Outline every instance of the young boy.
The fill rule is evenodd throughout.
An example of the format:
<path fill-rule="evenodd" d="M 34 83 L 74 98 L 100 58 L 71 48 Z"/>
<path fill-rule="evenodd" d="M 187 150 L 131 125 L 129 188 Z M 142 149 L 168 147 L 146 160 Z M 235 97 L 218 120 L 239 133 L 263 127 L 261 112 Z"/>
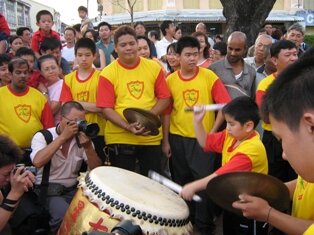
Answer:
<path fill-rule="evenodd" d="M 263 199 L 247 195 L 238 195 L 242 202 L 234 202 L 232 206 L 242 210 L 245 217 L 267 222 L 287 234 L 299 234 L 310 235 L 314 234 L 314 203 L 313 199 L 314 195 L 314 157 L 313 159 L 314 145 L 313 139 L 314 133 L 314 81 L 313 76 L 314 72 L 313 57 L 301 59 L 289 66 L 279 74 L 267 91 L 262 102 L 261 111 L 264 121 L 272 123 L 272 131 L 276 137 L 282 144 L 283 152 L 282 157 L 290 162 L 292 167 L 299 175 L 298 179 L 285 184 L 289 189 L 291 196 L 293 195 L 292 216 L 280 212 L 273 208 Z"/>
<path fill-rule="evenodd" d="M 255 129 L 259 121 L 258 108 L 255 102 L 248 97 L 244 96 L 236 98 L 226 105 L 222 111 L 227 122 L 227 126 L 225 130 L 217 133 L 207 133 L 202 123 L 205 113 L 205 109 L 200 112 L 194 113 L 194 126 L 197 140 L 200 145 L 205 151 L 209 151 L 222 153 L 222 166 L 213 173 L 206 177 L 188 184 L 184 186 L 180 196 L 187 200 L 191 200 L 194 194 L 199 191 L 206 189 L 208 182 L 217 176 L 228 172 L 241 171 L 249 171 L 267 174 L 268 170 L 266 151 Z M 239 234 L 253 234 L 253 222 L 226 211 L 224 212 L 223 225 L 224 235 Z M 263 228 L 263 223 L 256 223 L 256 230 L 257 234 L 267 234 L 267 228 Z M 245 226 L 247 231 L 243 233 Z"/>
<path fill-rule="evenodd" d="M 75 45 L 75 54 L 78 65 L 78 69 L 67 75 L 65 77 L 60 99 L 63 103 L 69 101 L 73 100 L 79 102 L 84 108 L 86 112 L 86 121 L 89 123 L 93 122 L 98 124 L 100 128 L 100 132 L 99 132 L 97 137 L 92 139 L 95 146 L 95 149 L 99 157 L 103 160 L 105 159 L 103 149 L 105 147 L 104 136 L 105 120 L 102 116 L 102 109 L 96 107 L 96 97 L 98 85 L 100 71 L 93 68 L 93 62 L 95 58 L 96 50 L 95 43 L 91 39 L 87 38 L 80 38 Z"/>
<path fill-rule="evenodd" d="M 1 54 L 0 57 L 0 86 L 4 86 L 10 83 L 11 81 L 11 79 L 10 74 L 8 69 L 8 65 L 11 59 L 7 54 Z"/>
<path fill-rule="evenodd" d="M 193 115 L 184 111 L 186 107 L 191 107 L 197 104 L 229 103 L 230 98 L 220 79 L 212 71 L 197 66 L 199 55 L 200 45 L 198 40 L 193 37 L 183 37 L 176 43 L 176 57 L 179 59 L 180 69 L 169 75 L 166 80 L 171 93 L 172 103 L 171 109 L 167 110 L 163 118 L 163 132 L 164 134 L 162 143 L 164 155 L 170 159 L 171 165 L 171 176 L 176 183 L 183 185 L 204 177 L 212 173 L 213 171 L 214 160 L 213 153 L 205 153 L 198 144 L 192 124 L 193 120 Z M 208 198 L 205 191 L 199 193 L 202 198 L 202 203 L 193 204 L 190 205 L 191 214 L 195 214 L 195 223 L 194 227 L 202 234 L 212 234 L 215 226 L 213 222 L 214 214 L 212 208 L 213 207 Z M 216 132 L 218 128 L 224 120 L 220 111 L 215 119 L 215 112 L 207 112 L 204 118 L 205 129 L 209 132 Z"/>
<path fill-rule="evenodd" d="M 36 24 L 39 28 L 33 35 L 32 40 L 31 47 L 35 53 L 37 59 L 38 58 L 40 57 L 39 51 L 40 45 L 45 38 L 54 38 L 60 41 L 60 37 L 58 33 L 51 29 L 54 24 L 53 20 L 53 16 L 49 11 L 45 10 L 40 10 L 36 15 Z"/>
<path fill-rule="evenodd" d="M 29 66 L 29 72 L 30 76 L 26 84 L 37 89 L 39 87 L 41 76 L 40 71 L 34 68 L 34 64 L 36 59 L 35 55 L 32 49 L 26 47 L 22 47 L 18 49 L 15 56 L 23 59 L 27 61 Z M 43 92 L 42 89 L 41 91 Z"/>

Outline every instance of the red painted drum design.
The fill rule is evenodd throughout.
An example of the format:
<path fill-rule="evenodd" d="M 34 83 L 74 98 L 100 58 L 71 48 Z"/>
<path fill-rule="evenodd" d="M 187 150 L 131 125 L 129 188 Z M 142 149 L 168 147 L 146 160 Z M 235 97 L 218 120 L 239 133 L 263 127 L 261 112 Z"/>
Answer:
<path fill-rule="evenodd" d="M 130 220 L 142 228 L 143 234 L 156 235 L 184 235 L 192 233 L 192 226 L 189 220 L 189 211 L 187 206 L 183 199 L 175 193 L 166 187 L 148 178 L 130 171 L 114 167 L 104 167 L 94 168 L 91 172 L 82 174 L 79 178 L 79 188 L 67 211 L 59 231 L 59 235 L 72 235 L 81 234 L 86 231 L 93 231 L 110 232 L 113 227 L 122 220 Z"/>

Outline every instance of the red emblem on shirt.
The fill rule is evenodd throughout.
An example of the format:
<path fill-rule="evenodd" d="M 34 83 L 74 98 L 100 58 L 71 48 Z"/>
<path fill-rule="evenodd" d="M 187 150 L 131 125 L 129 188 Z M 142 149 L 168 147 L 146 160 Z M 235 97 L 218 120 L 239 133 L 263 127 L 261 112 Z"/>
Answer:
<path fill-rule="evenodd" d="M 140 99 L 143 93 L 144 87 L 144 82 L 138 81 L 132 81 L 127 84 L 127 87 L 130 93 L 134 98 L 139 99 Z"/>
<path fill-rule="evenodd" d="M 77 100 L 80 101 L 86 102 L 89 101 L 89 91 L 83 91 L 79 93 L 77 93 Z"/>
<path fill-rule="evenodd" d="M 15 111 L 17 115 L 23 122 L 28 123 L 31 117 L 31 105 L 27 105 L 23 104 L 24 105 L 19 105 L 14 107 Z"/>
<path fill-rule="evenodd" d="M 199 92 L 198 90 L 190 89 L 192 90 L 187 90 L 183 92 L 183 97 L 185 102 L 188 107 L 193 107 L 197 102 L 199 98 Z"/>

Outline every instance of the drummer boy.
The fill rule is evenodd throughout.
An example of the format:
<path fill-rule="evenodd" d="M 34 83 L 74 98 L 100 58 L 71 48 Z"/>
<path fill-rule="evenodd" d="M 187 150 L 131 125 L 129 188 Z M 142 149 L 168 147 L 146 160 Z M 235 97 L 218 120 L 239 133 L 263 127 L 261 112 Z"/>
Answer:
<path fill-rule="evenodd" d="M 292 216 L 280 212 L 273 208 L 263 199 L 247 195 L 239 195 L 240 201 L 234 202 L 232 206 L 242 210 L 244 216 L 248 218 L 253 218 L 260 221 L 265 221 L 287 234 L 295 234 L 314 235 L 314 185 L 314 128 L 314 70 L 313 57 L 302 59 L 286 68 L 277 78 L 267 91 L 261 107 L 262 119 L 271 123 L 274 135 L 281 141 L 283 149 L 283 158 L 287 160 L 299 175 L 297 180 L 287 183 L 293 201 L 292 210 Z"/>
<path fill-rule="evenodd" d="M 222 153 L 222 166 L 216 171 L 208 176 L 185 185 L 181 193 L 182 198 L 190 201 L 195 193 L 206 189 L 208 182 L 217 176 L 225 173 L 237 171 L 251 171 L 266 174 L 268 173 L 268 167 L 266 153 L 264 146 L 261 141 L 259 135 L 255 130 L 259 120 L 258 108 L 255 102 L 249 97 L 244 96 L 236 98 L 226 105 L 222 111 L 225 117 L 227 124 L 226 130 L 211 134 L 206 132 L 202 123 L 205 112 L 204 108 L 201 112 L 194 112 L 194 126 L 197 139 L 199 144 L 205 151 L 209 151 Z M 246 230 L 244 234 L 253 234 L 253 221 L 225 211 L 224 213 L 223 224 L 224 235 L 229 234 L 239 234 L 241 230 Z M 257 234 L 267 234 L 267 228 L 263 228 L 263 223 L 257 223 Z"/>

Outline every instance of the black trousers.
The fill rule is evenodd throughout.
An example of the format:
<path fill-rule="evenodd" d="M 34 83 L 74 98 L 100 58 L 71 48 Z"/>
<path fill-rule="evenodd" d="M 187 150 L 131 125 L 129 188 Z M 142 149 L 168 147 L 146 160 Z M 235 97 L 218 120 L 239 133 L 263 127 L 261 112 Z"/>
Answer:
<path fill-rule="evenodd" d="M 161 173 L 161 162 L 162 152 L 161 145 L 139 145 L 117 144 L 108 145 L 109 151 L 109 158 L 111 162 L 112 166 L 121 168 L 132 171 L 137 171 L 144 176 L 148 176 L 148 171 L 153 170 L 157 172 L 157 173 Z M 138 165 L 139 169 L 136 169 Z"/>
<path fill-rule="evenodd" d="M 272 133 L 272 132 L 264 130 L 263 137 L 262 141 L 266 149 L 268 161 L 268 166 L 269 170 L 268 174 L 273 176 L 279 179 L 284 182 L 287 182 L 293 180 L 297 178 L 297 175 L 293 169 L 290 165 L 288 161 L 284 160 L 282 157 L 282 152 L 283 152 L 281 143 L 280 143 Z"/>
<path fill-rule="evenodd" d="M 268 233 L 268 225 L 264 226 L 265 223 L 252 220 L 246 218 L 224 210 L 223 215 L 223 234 L 226 235 L 267 235 Z"/>
<path fill-rule="evenodd" d="M 215 153 L 205 153 L 199 145 L 196 138 L 188 138 L 177 135 L 169 134 L 169 139 L 171 150 L 170 167 L 172 179 L 177 183 L 183 186 L 184 185 L 191 182 L 209 175 L 213 173 L 213 169 L 215 160 Z M 188 203 L 190 211 L 191 220 L 197 232 L 203 235 L 214 234 L 215 229 L 214 218 L 214 207 L 205 190 L 197 193 L 202 199 L 202 202 L 195 203 L 194 201 Z"/>

